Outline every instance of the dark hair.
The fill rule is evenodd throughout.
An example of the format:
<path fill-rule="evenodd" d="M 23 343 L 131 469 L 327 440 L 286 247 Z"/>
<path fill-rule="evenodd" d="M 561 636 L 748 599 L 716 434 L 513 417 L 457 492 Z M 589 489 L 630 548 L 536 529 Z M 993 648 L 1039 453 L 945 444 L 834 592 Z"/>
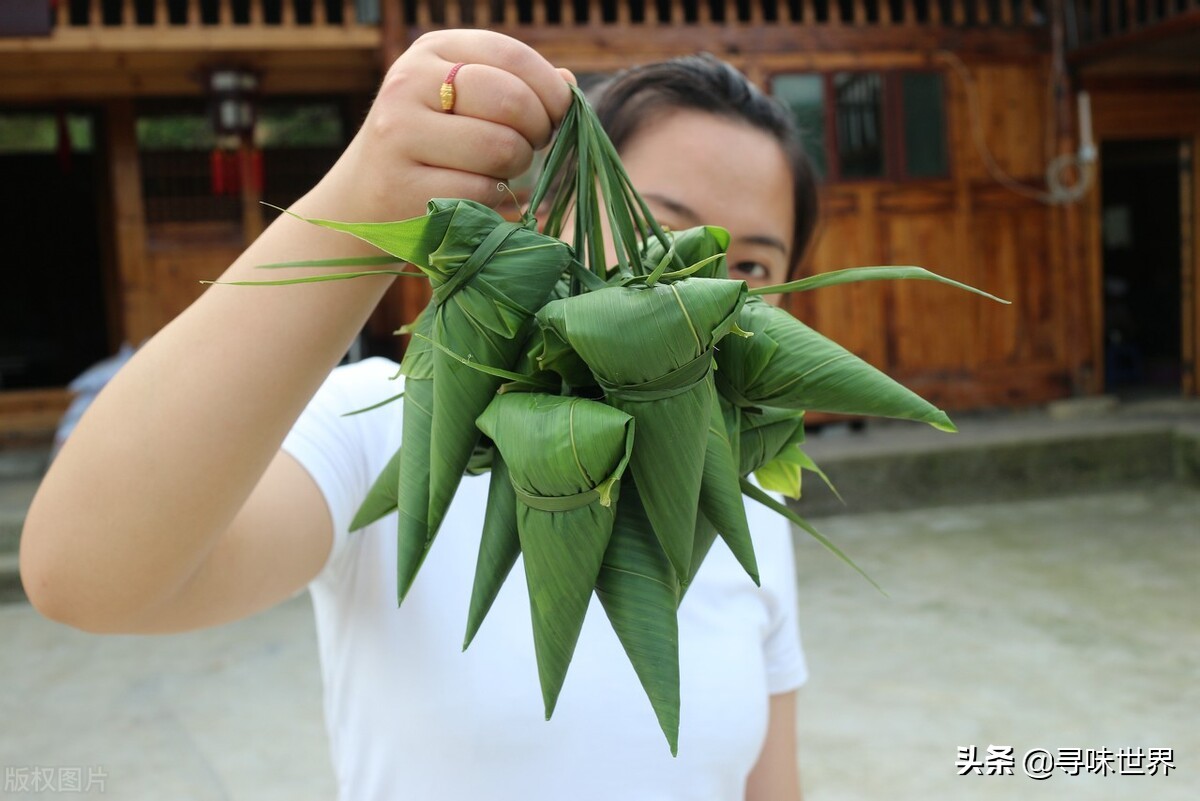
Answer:
<path fill-rule="evenodd" d="M 818 217 L 818 197 L 814 168 L 802 144 L 792 116 L 778 103 L 758 89 L 745 75 L 729 64 L 709 54 L 698 54 L 628 69 L 597 85 L 590 94 L 598 118 L 619 151 L 645 123 L 666 109 L 694 109 L 741 121 L 767 133 L 779 142 L 790 164 L 793 178 L 794 215 L 791 249 L 791 269 L 800 262 L 810 242 Z"/>

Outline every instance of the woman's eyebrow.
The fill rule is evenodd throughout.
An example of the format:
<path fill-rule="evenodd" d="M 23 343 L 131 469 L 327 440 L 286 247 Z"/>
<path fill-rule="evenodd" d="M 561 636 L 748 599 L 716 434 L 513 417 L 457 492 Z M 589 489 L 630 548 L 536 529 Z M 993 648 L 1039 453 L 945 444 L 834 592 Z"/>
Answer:
<path fill-rule="evenodd" d="M 788 249 L 784 242 L 776 237 L 765 235 L 747 235 L 739 238 L 741 243 L 745 244 L 758 245 L 780 250 L 786 256 L 788 252 Z"/>
<path fill-rule="evenodd" d="M 700 217 L 695 210 L 688 206 L 684 203 L 662 195 L 653 193 L 648 193 L 643 196 L 645 200 L 656 202 L 667 210 L 673 213 L 687 218 L 691 221 L 697 224 L 701 224 Z"/>

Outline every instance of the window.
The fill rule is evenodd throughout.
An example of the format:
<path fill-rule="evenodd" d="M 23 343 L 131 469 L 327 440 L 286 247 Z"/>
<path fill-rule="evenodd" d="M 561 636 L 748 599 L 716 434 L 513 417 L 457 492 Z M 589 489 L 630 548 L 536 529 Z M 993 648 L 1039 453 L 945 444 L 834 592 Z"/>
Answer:
<path fill-rule="evenodd" d="M 825 81 L 821 74 L 790 74 L 777 76 L 772 83 L 772 90 L 775 96 L 791 110 L 798 127 L 802 142 L 820 176 L 828 175 L 827 152 L 825 144 Z"/>
<path fill-rule="evenodd" d="M 804 143 L 820 174 L 830 181 L 880 180 L 895 181 L 944 178 L 949 176 L 949 159 L 946 146 L 943 76 L 935 72 L 902 71 L 890 72 L 847 71 L 830 73 L 808 73 L 776 75 L 771 82 L 771 93 L 792 110 Z"/>
<path fill-rule="evenodd" d="M 209 222 L 239 224 L 243 214 L 241 197 L 242 163 L 233 156 L 236 143 L 218 140 L 203 100 L 152 104 L 142 110 L 136 123 L 147 221 L 152 224 Z M 318 98 L 263 98 L 258 105 L 255 144 L 259 151 L 254 157 L 250 181 L 260 186 L 263 201 L 285 208 L 317 182 L 343 149 L 347 136 L 341 105 L 337 100 Z"/>
<path fill-rule="evenodd" d="M 63 147 L 75 152 L 90 152 L 93 148 L 92 117 L 83 114 L 35 111 L 0 112 L 0 154 L 35 153 L 55 153 Z"/>

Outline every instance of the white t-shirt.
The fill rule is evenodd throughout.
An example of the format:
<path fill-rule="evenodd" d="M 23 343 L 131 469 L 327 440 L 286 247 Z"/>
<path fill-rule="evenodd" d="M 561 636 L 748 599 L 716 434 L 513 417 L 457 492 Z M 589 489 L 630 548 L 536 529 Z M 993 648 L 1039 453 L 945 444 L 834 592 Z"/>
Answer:
<path fill-rule="evenodd" d="M 659 801 L 718 801 L 740 799 L 765 737 L 769 695 L 797 689 L 807 677 L 797 626 L 793 553 L 788 524 L 753 502 L 747 504 L 762 584 L 758 589 L 718 539 L 679 608 L 681 715 L 678 756 L 674 759 L 638 680 L 594 595 L 553 719 L 546 722 L 538 680 L 524 572 L 518 561 L 468 651 L 462 645 L 489 478 L 465 476 L 435 542 L 402 608 L 396 606 L 395 515 L 350 535 L 347 526 L 368 489 L 400 443 L 400 404 L 349 417 L 341 416 L 397 393 L 395 362 L 376 358 L 334 370 L 283 445 L 313 476 L 327 500 L 336 531 L 334 548 L 324 569 L 311 584 L 325 696 L 325 710 L 340 798 L 344 801 Z"/>

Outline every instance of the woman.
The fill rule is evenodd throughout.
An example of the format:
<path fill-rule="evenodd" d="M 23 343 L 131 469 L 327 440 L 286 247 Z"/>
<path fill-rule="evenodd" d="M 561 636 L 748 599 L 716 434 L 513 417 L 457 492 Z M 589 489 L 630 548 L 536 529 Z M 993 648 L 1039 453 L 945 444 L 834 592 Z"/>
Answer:
<path fill-rule="evenodd" d="M 522 579 L 512 575 L 468 652 L 458 654 L 487 481 L 467 478 L 402 609 L 395 609 L 394 528 L 389 521 L 348 536 L 349 517 L 400 438 L 393 409 L 344 419 L 341 413 L 379 400 L 396 366 L 378 358 L 330 373 L 391 281 L 384 277 L 312 286 L 245 289 L 216 286 L 144 346 L 98 398 L 55 461 L 28 515 L 21 551 L 22 576 L 32 603 L 47 616 L 89 631 L 154 633 L 186 630 L 242 618 L 310 587 L 316 610 L 329 729 L 342 799 L 722 798 L 797 799 L 794 692 L 806 675 L 794 617 L 794 582 L 786 525 L 750 508 L 764 589 L 755 588 L 724 549 L 714 549 L 680 609 L 683 714 L 679 759 L 671 758 L 652 713 L 602 614 L 590 613 L 553 721 L 543 722 Z M 292 207 L 301 216 L 381 222 L 420 215 L 429 197 L 464 197 L 495 204 L 503 199 L 495 184 L 524 172 L 570 104 L 569 78 L 523 44 L 488 31 L 446 31 L 421 37 L 391 68 L 361 130 L 323 180 Z M 677 229 L 708 221 L 730 229 L 729 273 L 754 285 L 783 281 L 811 234 L 815 205 L 811 174 L 783 115 L 719 61 L 701 59 L 629 74 L 611 86 L 600 109 L 632 177 L 662 223 Z M 227 271 L 221 280 L 254 280 L 256 264 L 368 254 L 367 245 L 282 215 Z M 452 113 L 444 113 L 437 88 L 459 63 Z"/>

